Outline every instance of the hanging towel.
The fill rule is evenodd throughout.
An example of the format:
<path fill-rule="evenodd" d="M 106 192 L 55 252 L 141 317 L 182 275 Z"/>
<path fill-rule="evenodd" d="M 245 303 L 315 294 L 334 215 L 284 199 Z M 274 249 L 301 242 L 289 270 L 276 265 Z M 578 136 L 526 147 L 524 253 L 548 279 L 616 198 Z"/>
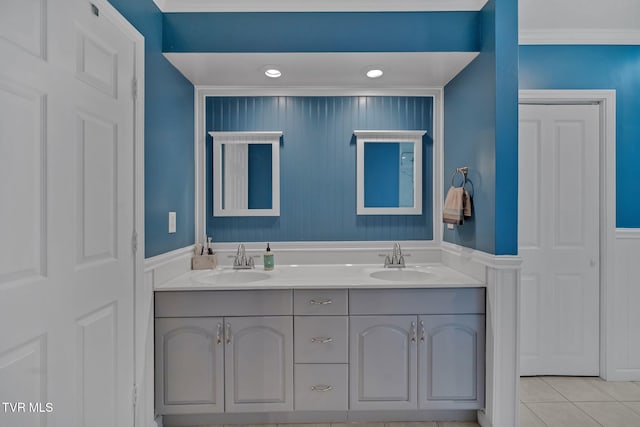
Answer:
<path fill-rule="evenodd" d="M 464 224 L 464 217 L 471 217 L 471 199 L 469 193 L 462 187 L 452 187 L 448 190 L 444 205 L 443 214 L 443 223 L 459 225 Z"/>

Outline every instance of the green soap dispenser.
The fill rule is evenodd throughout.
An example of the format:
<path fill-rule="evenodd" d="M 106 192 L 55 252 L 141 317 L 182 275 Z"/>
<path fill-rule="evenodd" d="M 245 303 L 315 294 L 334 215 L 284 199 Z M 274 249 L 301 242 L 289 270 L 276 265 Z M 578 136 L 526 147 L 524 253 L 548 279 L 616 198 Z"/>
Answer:
<path fill-rule="evenodd" d="M 263 256 L 264 264 L 264 270 L 266 271 L 270 271 L 274 269 L 274 256 L 270 248 L 269 243 L 267 243 L 267 246 L 266 251 Z"/>

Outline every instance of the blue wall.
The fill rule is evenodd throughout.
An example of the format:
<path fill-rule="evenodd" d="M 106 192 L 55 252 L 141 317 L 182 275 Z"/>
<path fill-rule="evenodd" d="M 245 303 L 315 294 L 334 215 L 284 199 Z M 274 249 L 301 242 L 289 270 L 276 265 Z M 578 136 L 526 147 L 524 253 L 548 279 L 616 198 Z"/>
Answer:
<path fill-rule="evenodd" d="M 165 59 L 162 53 L 163 16 L 152 0 L 110 0 L 111 4 L 145 37 L 145 240 L 145 256 L 149 257 L 194 244 L 194 155 L 193 150 L 194 130 L 194 110 L 193 85 Z M 177 212 L 177 234 L 168 234 L 168 211 Z"/>
<path fill-rule="evenodd" d="M 444 148 L 444 183 L 445 191 L 449 188 L 452 173 L 456 167 L 469 166 L 469 179 L 473 188 L 473 217 L 461 226 L 449 231 L 445 226 L 444 240 L 471 248 L 500 255 L 517 254 L 517 161 L 518 57 L 517 34 L 517 2 L 500 2 L 490 0 L 481 12 L 482 43 L 479 56 L 445 87 L 444 96 L 445 143 Z"/>
<path fill-rule="evenodd" d="M 616 227 L 627 228 L 640 228 L 640 193 L 638 181 L 638 175 L 640 160 L 640 46 L 520 46 L 520 89 L 616 89 L 616 181 L 617 185 L 616 210 Z"/>
<path fill-rule="evenodd" d="M 432 98 L 412 97 L 360 97 L 217 97 L 207 99 L 207 130 L 224 131 L 279 130 L 284 132 L 280 149 L 281 175 L 281 217 L 212 217 L 212 140 L 207 140 L 207 232 L 216 241 L 253 241 L 400 240 L 432 240 L 432 117 L 433 113 Z M 356 216 L 356 147 L 353 133 L 355 129 L 427 130 L 423 143 L 424 180 L 423 185 L 423 215 L 395 216 L 384 215 Z"/>
<path fill-rule="evenodd" d="M 478 51 L 478 12 L 383 12 L 271 13 L 246 13 L 168 13 L 164 15 L 164 52 L 415 52 L 438 51 Z"/>

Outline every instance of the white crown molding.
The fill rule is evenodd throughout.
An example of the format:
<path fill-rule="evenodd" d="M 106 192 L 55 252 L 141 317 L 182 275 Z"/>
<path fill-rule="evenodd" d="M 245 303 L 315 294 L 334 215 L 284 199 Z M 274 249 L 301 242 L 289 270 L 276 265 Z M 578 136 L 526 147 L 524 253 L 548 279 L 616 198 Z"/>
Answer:
<path fill-rule="evenodd" d="M 196 95 L 204 97 L 211 96 L 323 96 L 436 96 L 442 94 L 442 88 L 408 87 L 379 87 L 379 88 L 347 86 L 343 87 L 305 86 L 276 87 L 264 86 L 220 86 L 196 85 L 194 87 Z"/>
<path fill-rule="evenodd" d="M 616 237 L 616 239 L 640 239 L 640 228 L 617 228 L 615 233 Z"/>
<path fill-rule="evenodd" d="M 522 45 L 640 45 L 640 30 L 636 29 L 526 29 L 521 29 L 519 35 L 519 44 Z"/>
<path fill-rule="evenodd" d="M 381 11 L 480 11 L 488 0 L 398 0 L 391 2 L 387 0 L 328 0 L 316 1 L 308 0 L 302 2 L 298 0 L 272 0 L 268 1 L 260 0 L 153 0 L 162 12 L 328 12 Z"/>

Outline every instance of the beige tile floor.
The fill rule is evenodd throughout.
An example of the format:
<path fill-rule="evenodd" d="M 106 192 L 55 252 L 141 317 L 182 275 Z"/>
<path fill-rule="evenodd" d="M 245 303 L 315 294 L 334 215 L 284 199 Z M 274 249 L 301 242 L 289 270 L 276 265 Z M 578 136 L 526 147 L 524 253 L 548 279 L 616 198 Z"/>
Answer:
<path fill-rule="evenodd" d="M 640 427 L 640 382 L 607 382 L 598 378 L 584 377 L 522 377 L 520 383 L 520 415 L 521 427 Z M 269 424 L 254 426 L 226 426 L 204 426 L 208 427 L 481 427 L 476 422 L 443 422 L 354 423 L 310 424 Z"/>
<path fill-rule="evenodd" d="M 582 377 L 523 377 L 520 382 L 521 418 L 521 427 L 640 427 L 640 382 L 607 382 L 598 378 Z"/>

